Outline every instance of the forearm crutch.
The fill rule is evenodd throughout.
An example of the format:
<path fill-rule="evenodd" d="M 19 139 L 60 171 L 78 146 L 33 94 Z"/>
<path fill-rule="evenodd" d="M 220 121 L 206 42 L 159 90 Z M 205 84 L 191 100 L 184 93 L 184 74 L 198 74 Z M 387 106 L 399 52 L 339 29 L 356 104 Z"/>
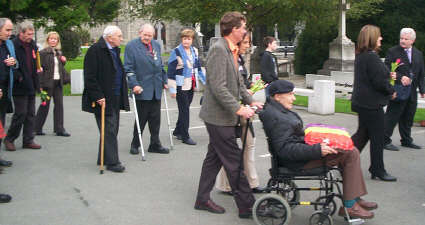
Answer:
<path fill-rule="evenodd" d="M 104 145 L 105 127 L 105 102 L 103 102 L 103 104 L 101 106 L 101 138 L 100 161 L 100 174 L 103 174 L 104 170 Z"/>
<path fill-rule="evenodd" d="M 141 151 L 142 161 L 146 161 L 145 157 L 143 144 L 142 139 L 140 126 L 139 121 L 138 113 L 136 103 L 136 99 L 134 94 L 132 91 L 132 96 L 134 109 L 136 124 L 137 129 L 138 133 L 138 135 Z"/>
<path fill-rule="evenodd" d="M 171 130 L 170 120 L 168 106 L 166 92 L 165 88 L 163 92 L 165 105 L 166 109 L 166 112 L 168 128 L 169 135 L 170 141 L 170 148 L 172 151 L 174 146 L 173 142 Z"/>

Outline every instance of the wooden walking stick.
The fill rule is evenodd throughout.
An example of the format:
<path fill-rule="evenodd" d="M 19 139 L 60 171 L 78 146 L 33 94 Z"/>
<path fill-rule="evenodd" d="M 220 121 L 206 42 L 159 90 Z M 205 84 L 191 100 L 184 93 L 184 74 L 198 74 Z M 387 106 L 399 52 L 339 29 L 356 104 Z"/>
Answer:
<path fill-rule="evenodd" d="M 104 101 L 101 107 L 101 141 L 100 164 L 100 174 L 103 174 L 104 170 L 104 145 L 105 127 L 105 103 Z"/>

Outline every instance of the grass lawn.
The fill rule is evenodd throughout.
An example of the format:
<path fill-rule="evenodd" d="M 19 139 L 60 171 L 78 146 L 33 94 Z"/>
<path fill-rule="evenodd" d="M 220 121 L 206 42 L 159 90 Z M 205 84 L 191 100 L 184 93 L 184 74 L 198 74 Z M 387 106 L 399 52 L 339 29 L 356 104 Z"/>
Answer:
<path fill-rule="evenodd" d="M 346 99 L 342 99 L 336 98 L 335 103 L 335 112 L 342 113 L 356 114 L 356 112 L 351 111 L 351 101 L 350 101 Z M 300 96 L 296 95 L 296 100 L 293 105 L 305 106 L 306 108 L 308 105 L 308 97 L 306 96 Z M 415 116 L 413 121 L 418 122 L 422 120 L 425 120 L 425 109 L 421 109 L 417 108 Z"/>

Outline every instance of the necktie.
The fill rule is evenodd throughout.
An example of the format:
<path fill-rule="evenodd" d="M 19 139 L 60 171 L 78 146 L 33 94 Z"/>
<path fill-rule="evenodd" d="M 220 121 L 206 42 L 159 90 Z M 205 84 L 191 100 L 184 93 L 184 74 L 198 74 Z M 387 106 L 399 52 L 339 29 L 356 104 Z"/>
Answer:
<path fill-rule="evenodd" d="M 411 63 L 411 56 L 410 49 L 407 49 L 405 50 L 409 60 L 409 63 Z"/>

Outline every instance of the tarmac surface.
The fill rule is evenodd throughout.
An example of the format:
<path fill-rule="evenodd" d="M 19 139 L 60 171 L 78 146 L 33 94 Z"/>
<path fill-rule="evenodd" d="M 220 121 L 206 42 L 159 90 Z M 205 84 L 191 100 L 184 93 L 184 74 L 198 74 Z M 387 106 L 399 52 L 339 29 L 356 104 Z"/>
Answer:
<path fill-rule="evenodd" d="M 169 155 L 147 153 L 150 136 L 147 127 L 143 136 L 143 142 L 145 147 L 146 161 L 141 161 L 141 155 L 130 155 L 129 151 L 133 130 L 134 113 L 122 111 L 119 136 L 119 153 L 121 162 L 127 167 L 123 174 L 107 171 L 101 176 L 96 161 L 98 147 L 99 135 L 94 116 L 81 111 L 81 96 L 64 97 L 65 117 L 65 127 L 72 137 L 56 137 L 53 132 L 52 109 L 44 128 L 45 136 L 36 136 L 35 141 L 43 146 L 40 150 L 21 149 L 22 139 L 15 140 L 16 152 L 1 151 L 2 158 L 13 161 L 13 166 L 5 169 L 0 177 L 0 193 L 10 193 L 13 198 L 10 203 L 0 204 L 0 225 L 197 225 L 255 225 L 253 219 L 239 219 L 234 199 L 215 190 L 211 191 L 211 198 L 226 209 L 226 213 L 219 215 L 193 209 L 199 180 L 201 166 L 207 151 L 208 135 L 203 123 L 198 117 L 200 93 L 196 93 L 191 110 L 190 134 L 193 139 L 199 143 L 195 146 L 188 146 L 173 138 L 174 148 Z M 364 223 L 374 225 L 425 225 L 425 150 L 412 150 L 400 146 L 398 130 L 394 130 L 393 143 L 402 149 L 398 152 L 384 151 L 384 158 L 387 171 L 398 178 L 397 182 L 388 183 L 371 179 L 368 171 L 369 161 L 369 144 L 361 155 L 363 173 L 369 193 L 364 199 L 378 202 L 379 207 L 375 212 L 375 218 Z M 357 116 L 348 114 L 318 115 L 308 113 L 305 108 L 296 107 L 295 111 L 299 113 L 305 124 L 312 123 L 323 123 L 346 127 L 352 135 L 357 127 Z M 266 184 L 269 178 L 270 159 L 262 126 L 257 117 L 254 122 L 256 137 L 256 165 L 262 187 Z M 290 224 L 303 225 L 308 224 L 309 218 L 314 211 L 312 206 L 299 206 L 293 210 Z M 170 147 L 170 142 L 168 134 L 166 112 L 162 111 L 161 131 L 160 135 L 163 146 Z M 414 126 L 411 132 L 416 144 L 425 146 L 425 128 Z M 168 97 L 172 127 L 174 128 L 178 113 L 175 100 Z M 301 200 L 312 201 L 318 196 L 318 192 L 301 192 Z M 333 218 L 334 224 L 348 224 L 336 214 Z M 317 182 L 299 182 L 297 186 L 318 186 Z M 256 194 L 257 199 L 263 194 Z M 11 121 L 8 114 L 7 123 Z M 337 200 L 338 207 L 342 204 Z"/>

